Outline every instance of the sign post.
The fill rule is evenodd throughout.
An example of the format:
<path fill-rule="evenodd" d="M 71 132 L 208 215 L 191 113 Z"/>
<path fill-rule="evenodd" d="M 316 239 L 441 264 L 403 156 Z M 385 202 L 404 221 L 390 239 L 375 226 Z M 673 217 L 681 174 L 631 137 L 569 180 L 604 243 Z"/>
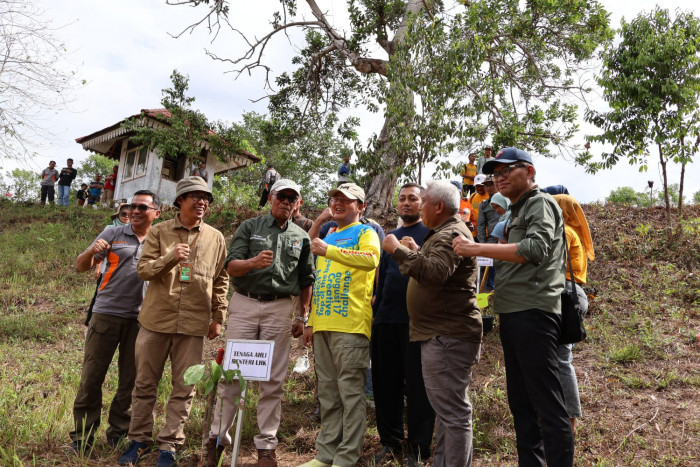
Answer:
<path fill-rule="evenodd" d="M 477 293 L 480 293 L 482 290 L 481 283 L 488 272 L 489 268 L 493 265 L 493 260 L 492 258 L 477 256 L 478 271 L 477 272 L 477 284 L 476 282 L 477 289 Z M 481 267 L 485 267 L 484 271 L 482 276 L 481 272 Z"/>
<path fill-rule="evenodd" d="M 274 350 L 274 341 L 260 340 L 227 339 L 224 360 L 222 364 L 224 370 L 238 369 L 246 383 L 250 381 L 270 381 L 272 358 Z M 235 423 L 235 432 L 231 466 L 235 467 L 238 455 L 243 419 L 243 414 L 247 389 L 247 383 L 246 388 L 242 393 L 240 402 L 236 410 Z"/>

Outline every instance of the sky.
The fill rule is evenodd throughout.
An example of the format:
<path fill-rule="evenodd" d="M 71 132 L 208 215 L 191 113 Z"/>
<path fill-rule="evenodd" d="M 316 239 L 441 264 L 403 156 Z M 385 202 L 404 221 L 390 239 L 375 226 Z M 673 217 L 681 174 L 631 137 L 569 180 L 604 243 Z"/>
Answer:
<path fill-rule="evenodd" d="M 265 96 L 264 73 L 256 72 L 236 78 L 232 65 L 214 61 L 205 54 L 205 48 L 227 58 L 238 57 L 244 50 L 244 43 L 234 34 L 221 34 L 215 41 L 202 27 L 177 39 L 172 38 L 204 14 L 205 9 L 186 6 L 167 6 L 164 0 L 121 0 L 117 2 L 86 0 L 34 0 L 45 12 L 44 18 L 51 21 L 68 52 L 65 65 L 87 83 L 76 90 L 69 108 L 47 114 L 41 122 L 54 134 L 51 140 L 36 148 L 38 156 L 23 166 L 38 172 L 54 159 L 61 168 L 70 156 L 77 164 L 89 154 L 74 140 L 111 125 L 146 108 L 160 108 L 161 90 L 170 86 L 169 77 L 174 68 L 190 77 L 189 94 L 196 97 L 194 106 L 212 120 L 240 121 L 242 113 L 249 111 L 266 112 L 266 100 L 252 102 Z M 591 175 L 564 158 L 548 159 L 533 154 L 537 173 L 537 181 L 541 186 L 563 184 L 582 202 L 603 201 L 610 191 L 622 186 L 630 186 L 637 191 L 648 191 L 647 180 L 653 180 L 655 189 L 662 186 L 658 155 L 652 152 L 648 172 L 644 173 L 622 161 L 613 169 Z M 278 9 L 278 0 L 258 0 L 254 2 L 231 2 L 231 16 L 247 33 L 268 31 L 271 12 Z M 276 74 L 290 69 L 289 58 L 294 55 L 293 33 L 288 40 L 281 36 L 269 45 L 264 58 Z M 658 2 L 643 0 L 633 2 L 603 0 L 603 5 L 611 12 L 611 26 L 618 29 L 622 15 L 629 21 L 641 11 L 651 11 Z M 700 190 L 699 161 L 686 169 L 686 200 Z M 365 139 L 381 128 L 381 116 L 365 114 L 359 109 L 362 120 L 360 133 Z M 342 24 L 343 0 L 325 0 L 318 3 L 330 11 L 330 17 Z M 663 1 L 663 8 L 692 10 L 700 16 L 700 7 L 694 6 L 694 0 Z M 679 182 L 680 166 L 669 164 L 669 183 Z M 577 138 L 582 145 L 586 134 L 593 134 L 596 130 L 584 124 Z M 17 161 L 1 160 L 2 172 L 16 167 Z M 455 156 L 454 162 L 467 159 L 467 154 Z M 299 12 L 304 13 L 302 1 Z"/>

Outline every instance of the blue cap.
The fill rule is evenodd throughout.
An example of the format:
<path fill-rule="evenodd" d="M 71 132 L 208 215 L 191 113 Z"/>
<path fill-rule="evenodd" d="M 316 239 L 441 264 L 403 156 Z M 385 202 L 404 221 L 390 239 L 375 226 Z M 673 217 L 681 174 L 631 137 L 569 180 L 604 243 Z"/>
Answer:
<path fill-rule="evenodd" d="M 497 164 L 508 164 L 518 162 L 526 162 L 530 164 L 533 164 L 531 156 L 523 150 L 511 147 L 501 149 L 492 160 L 490 160 L 483 165 L 482 172 L 485 174 L 492 174 Z"/>

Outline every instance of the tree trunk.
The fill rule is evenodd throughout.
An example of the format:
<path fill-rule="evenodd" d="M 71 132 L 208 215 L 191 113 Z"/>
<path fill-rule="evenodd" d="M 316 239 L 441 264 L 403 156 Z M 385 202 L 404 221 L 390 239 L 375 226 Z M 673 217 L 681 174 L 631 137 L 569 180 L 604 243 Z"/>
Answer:
<path fill-rule="evenodd" d="M 406 163 L 406 155 L 402 156 L 389 147 L 388 128 L 390 119 L 386 118 L 379 136 L 380 147 L 376 150 L 382 154 L 382 165 L 372 178 L 366 188 L 366 199 L 368 204 L 364 214 L 368 217 L 373 218 L 384 216 L 392 206 L 394 190 L 397 182 L 397 178 L 396 168 L 400 167 Z"/>
<path fill-rule="evenodd" d="M 664 190 L 664 195 L 666 210 L 667 220 L 669 223 L 671 218 L 670 207 L 670 202 L 668 190 L 667 171 L 666 164 L 668 163 L 664 157 L 662 147 L 659 142 L 658 147 L 661 167 L 662 167 L 663 184 Z"/>

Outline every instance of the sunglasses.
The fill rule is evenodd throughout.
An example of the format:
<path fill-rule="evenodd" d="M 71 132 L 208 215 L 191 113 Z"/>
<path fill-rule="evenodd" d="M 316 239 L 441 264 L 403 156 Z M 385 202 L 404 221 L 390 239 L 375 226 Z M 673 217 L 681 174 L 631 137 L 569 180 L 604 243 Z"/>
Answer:
<path fill-rule="evenodd" d="M 157 210 L 157 208 L 151 207 L 145 204 L 137 204 L 133 203 L 129 205 L 128 206 L 129 210 L 133 211 L 138 209 L 139 211 L 143 213 L 148 211 L 149 210 Z"/>
<path fill-rule="evenodd" d="M 299 195 L 295 193 L 291 194 L 285 194 L 281 192 L 277 192 L 275 195 L 277 200 L 281 202 L 287 201 L 288 199 L 289 203 L 294 203 L 299 200 Z"/>
<path fill-rule="evenodd" d="M 129 213 L 125 211 L 121 212 L 119 214 L 120 217 L 129 217 Z"/>

